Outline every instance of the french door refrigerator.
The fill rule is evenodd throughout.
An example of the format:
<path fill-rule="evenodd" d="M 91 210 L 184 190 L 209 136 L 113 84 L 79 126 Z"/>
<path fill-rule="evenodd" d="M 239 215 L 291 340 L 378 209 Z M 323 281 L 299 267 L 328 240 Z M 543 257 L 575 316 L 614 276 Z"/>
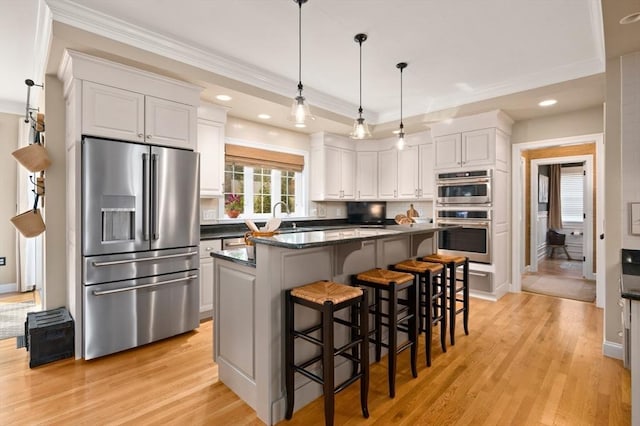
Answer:
<path fill-rule="evenodd" d="M 83 357 L 89 359 L 131 348 L 195 329 L 199 324 L 199 155 L 187 150 L 88 137 L 84 137 L 82 143 L 82 211 L 83 295 Z"/>

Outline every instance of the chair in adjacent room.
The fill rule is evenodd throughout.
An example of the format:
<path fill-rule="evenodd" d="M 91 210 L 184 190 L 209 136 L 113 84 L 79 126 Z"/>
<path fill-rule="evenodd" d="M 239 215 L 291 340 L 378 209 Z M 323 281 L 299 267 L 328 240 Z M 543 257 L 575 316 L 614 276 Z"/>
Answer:
<path fill-rule="evenodd" d="M 556 249 L 562 249 L 564 252 L 568 260 L 572 260 L 568 252 L 566 242 L 566 235 L 558 232 L 554 230 L 550 229 L 547 233 L 547 247 L 549 248 L 549 252 L 548 257 L 553 259 Z"/>

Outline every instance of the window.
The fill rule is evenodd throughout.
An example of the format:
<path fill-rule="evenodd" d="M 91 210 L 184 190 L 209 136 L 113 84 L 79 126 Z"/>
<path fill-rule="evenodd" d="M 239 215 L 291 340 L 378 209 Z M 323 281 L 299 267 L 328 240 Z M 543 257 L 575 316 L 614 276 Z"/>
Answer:
<path fill-rule="evenodd" d="M 264 167 L 241 166 L 234 163 L 226 162 L 225 167 L 225 185 L 224 192 L 226 217 L 238 217 L 229 212 L 231 202 L 239 198 L 240 214 L 246 218 L 255 218 L 268 217 L 272 215 L 274 204 L 281 200 L 288 207 L 290 216 L 302 216 L 302 172 L 287 171 Z M 286 216 L 286 207 L 281 210 Z"/>
<path fill-rule="evenodd" d="M 577 222 L 582 223 L 584 219 L 583 189 L 584 183 L 584 174 L 582 165 L 575 167 L 562 167 L 561 172 L 561 201 L 562 219 L 563 223 L 570 222 Z"/>

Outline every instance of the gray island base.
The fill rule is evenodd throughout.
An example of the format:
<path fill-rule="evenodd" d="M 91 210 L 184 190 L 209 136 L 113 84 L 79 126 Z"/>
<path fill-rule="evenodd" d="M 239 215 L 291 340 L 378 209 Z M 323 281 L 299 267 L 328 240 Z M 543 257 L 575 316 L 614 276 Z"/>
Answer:
<path fill-rule="evenodd" d="M 342 283 L 350 283 L 350 276 L 377 267 L 383 268 L 412 257 L 423 256 L 435 252 L 435 233 L 446 228 L 425 224 L 387 226 L 383 228 L 349 228 L 333 230 L 291 233 L 253 239 L 255 246 L 255 263 L 247 258 L 245 249 L 214 252 L 214 359 L 218 363 L 219 379 L 256 411 L 258 417 L 267 424 L 274 424 L 284 419 L 285 407 L 284 360 L 284 290 L 320 280 L 330 280 Z M 300 375 L 296 375 L 295 411 L 322 395 L 321 386 Z M 296 328 L 303 328 L 319 322 L 319 316 L 313 311 L 296 306 Z M 296 361 L 310 358 L 317 353 L 318 348 L 301 341 L 296 341 Z M 349 376 L 350 363 L 336 360 L 336 383 Z M 345 327 L 336 327 L 336 346 L 346 339 Z"/>

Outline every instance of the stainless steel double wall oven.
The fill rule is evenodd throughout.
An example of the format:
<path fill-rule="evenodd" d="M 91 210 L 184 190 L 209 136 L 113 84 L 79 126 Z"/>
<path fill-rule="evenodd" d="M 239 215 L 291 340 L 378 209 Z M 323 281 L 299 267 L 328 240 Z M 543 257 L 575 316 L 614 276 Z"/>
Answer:
<path fill-rule="evenodd" d="M 441 232 L 438 239 L 438 252 L 445 254 L 460 255 L 469 257 L 470 261 L 488 264 L 492 263 L 491 241 L 492 225 L 491 209 L 492 203 L 492 169 L 470 171 L 442 173 L 438 175 L 436 182 L 437 193 L 436 204 L 436 216 L 435 220 L 437 225 L 457 225 L 461 227 L 448 231 Z"/>

